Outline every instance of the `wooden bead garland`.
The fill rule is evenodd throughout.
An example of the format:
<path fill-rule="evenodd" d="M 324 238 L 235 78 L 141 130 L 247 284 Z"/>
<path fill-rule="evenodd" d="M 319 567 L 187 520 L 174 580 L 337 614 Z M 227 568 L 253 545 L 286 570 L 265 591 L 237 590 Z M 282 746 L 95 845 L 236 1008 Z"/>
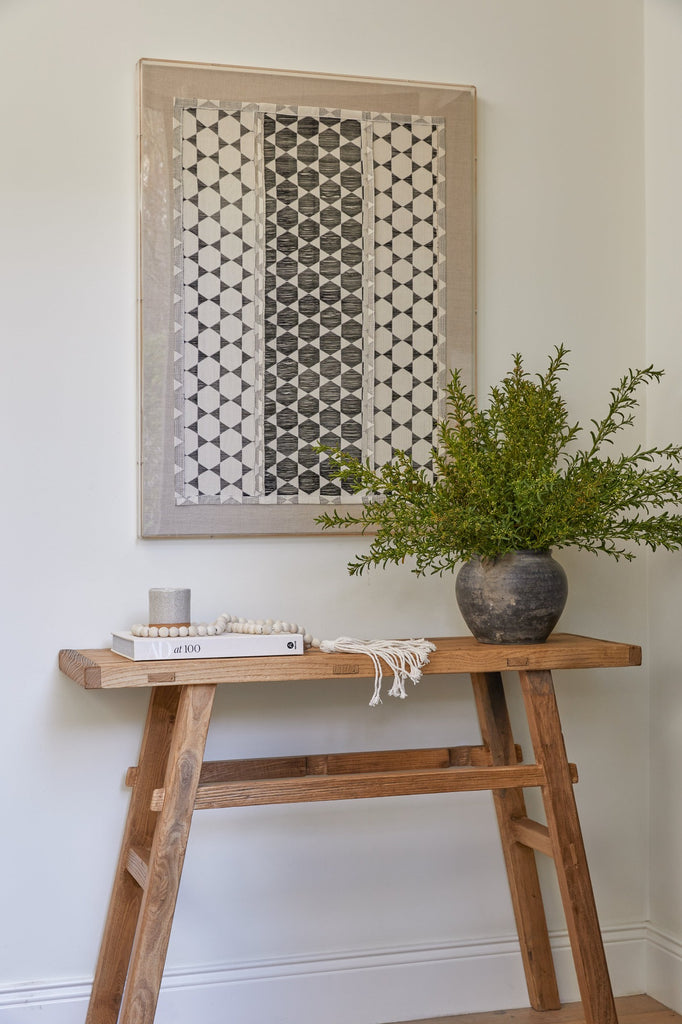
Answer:
<path fill-rule="evenodd" d="M 246 619 L 224 613 L 211 623 L 200 623 L 187 626 L 163 626 L 159 627 L 136 623 L 129 630 L 134 636 L 156 638 L 196 636 L 213 636 L 228 633 L 237 633 L 257 635 L 281 634 L 302 634 L 305 647 L 320 647 L 320 640 L 307 633 L 304 627 L 287 621 L 268 619 Z"/>

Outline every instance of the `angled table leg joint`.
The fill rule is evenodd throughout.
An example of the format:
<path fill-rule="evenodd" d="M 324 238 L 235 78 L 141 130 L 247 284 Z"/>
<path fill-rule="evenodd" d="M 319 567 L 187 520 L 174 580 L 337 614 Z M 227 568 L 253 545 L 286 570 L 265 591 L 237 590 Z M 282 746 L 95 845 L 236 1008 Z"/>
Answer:
<path fill-rule="evenodd" d="M 535 1010 L 559 1009 L 560 1003 L 557 982 L 534 851 L 541 840 L 546 850 L 548 844 L 541 837 L 542 827 L 528 820 L 523 788 L 494 791 L 493 796 L 530 1002 Z M 502 680 L 501 673 L 479 673 L 471 675 L 483 743 L 489 747 L 494 764 L 511 764 L 516 750 Z"/>
<path fill-rule="evenodd" d="M 547 820 L 547 831 L 550 842 L 580 990 L 586 1024 L 617 1024 L 617 1018 L 575 798 L 570 764 L 567 759 L 551 671 L 519 671 L 521 687 L 536 760 L 545 771 L 546 783 L 541 789 Z"/>
<path fill-rule="evenodd" d="M 134 786 L 87 1016 L 85 1024 L 115 1024 L 119 1017 L 128 1024 L 152 1024 L 154 1017 L 191 822 L 216 684 L 157 688 L 152 691 L 139 761 L 132 778 Z M 152 793 L 162 785 L 167 795 L 162 812 L 151 811 Z"/>

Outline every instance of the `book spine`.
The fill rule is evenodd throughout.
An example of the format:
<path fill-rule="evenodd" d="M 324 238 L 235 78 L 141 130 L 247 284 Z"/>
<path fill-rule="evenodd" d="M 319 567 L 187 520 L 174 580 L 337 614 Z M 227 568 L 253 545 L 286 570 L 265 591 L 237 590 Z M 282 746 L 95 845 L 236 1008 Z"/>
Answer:
<path fill-rule="evenodd" d="M 195 637 L 160 639 L 142 639 L 114 634 L 112 638 L 112 651 L 132 660 L 175 660 L 207 658 L 277 656 L 303 654 L 303 637 L 295 635 L 283 635 L 253 638 L 241 636 L 237 639 L 232 637 L 210 638 Z"/>

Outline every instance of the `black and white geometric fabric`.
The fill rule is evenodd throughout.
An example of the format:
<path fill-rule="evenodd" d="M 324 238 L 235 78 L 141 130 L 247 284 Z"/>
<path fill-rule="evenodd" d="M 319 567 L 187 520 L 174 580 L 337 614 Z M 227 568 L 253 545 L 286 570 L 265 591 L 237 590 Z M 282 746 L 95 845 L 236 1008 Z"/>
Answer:
<path fill-rule="evenodd" d="M 265 326 L 265 495 L 307 503 L 341 498 L 341 489 L 322 475 L 320 457 L 312 447 L 319 443 L 338 446 L 359 458 L 369 454 L 363 443 L 363 251 L 362 247 L 363 213 L 361 122 L 356 118 L 288 114 L 264 115 L 264 161 L 266 228 Z"/>
<path fill-rule="evenodd" d="M 310 108 L 177 99 L 175 106 L 175 237 L 176 309 L 175 382 L 176 503 L 332 503 L 358 500 L 329 479 L 327 463 L 313 449 L 318 442 L 338 447 L 377 466 L 401 448 L 420 466 L 428 463 L 436 420 L 442 416 L 445 369 L 445 288 L 444 125 L 441 118 Z"/>
<path fill-rule="evenodd" d="M 441 188 L 443 152 L 439 149 L 438 126 L 431 122 L 410 123 L 394 118 L 374 121 L 374 215 L 375 273 L 374 456 L 377 466 L 389 460 L 395 450 L 409 451 L 415 464 L 427 465 L 433 441 L 434 422 L 442 415 L 440 402 L 445 384 L 445 211 Z"/>
<path fill-rule="evenodd" d="M 261 399 L 263 353 L 261 340 L 262 298 L 259 289 L 263 274 L 264 259 L 254 143 L 256 136 L 256 112 L 252 109 L 230 111 L 213 104 L 175 105 L 181 128 L 181 149 L 175 160 L 176 194 L 176 263 L 177 279 L 175 376 L 176 502 L 239 501 L 262 490 Z"/>

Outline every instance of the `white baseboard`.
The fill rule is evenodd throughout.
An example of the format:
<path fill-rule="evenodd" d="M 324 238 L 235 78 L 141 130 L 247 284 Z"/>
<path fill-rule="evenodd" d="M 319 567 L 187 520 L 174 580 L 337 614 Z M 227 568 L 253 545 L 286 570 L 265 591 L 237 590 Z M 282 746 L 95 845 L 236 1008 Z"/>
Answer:
<path fill-rule="evenodd" d="M 651 924 L 647 927 L 646 960 L 646 973 L 648 985 L 647 993 L 678 1013 L 682 1013 L 682 942 Z"/>
<path fill-rule="evenodd" d="M 503 937 L 470 942 L 344 953 L 318 958 L 289 958 L 231 965 L 221 964 L 170 970 L 165 974 L 155 1024 L 185 1024 L 193 1020 L 208 1024 L 265 1024 L 373 1024 L 527 1005 L 528 1001 L 517 938 Z M 79 981 L 17 986 L 0 990 L 0 1024 L 79 1024 L 85 1017 L 90 983 Z M 604 929 L 604 941 L 614 990 L 619 996 L 646 991 L 647 929 L 643 924 Z M 562 1001 L 571 1001 L 579 998 L 567 935 L 558 932 L 551 937 Z"/>

